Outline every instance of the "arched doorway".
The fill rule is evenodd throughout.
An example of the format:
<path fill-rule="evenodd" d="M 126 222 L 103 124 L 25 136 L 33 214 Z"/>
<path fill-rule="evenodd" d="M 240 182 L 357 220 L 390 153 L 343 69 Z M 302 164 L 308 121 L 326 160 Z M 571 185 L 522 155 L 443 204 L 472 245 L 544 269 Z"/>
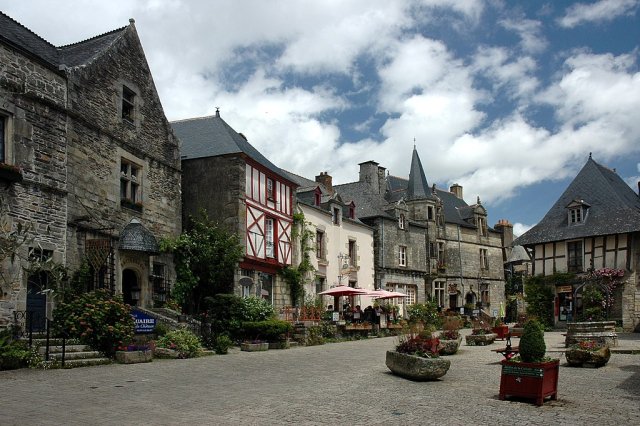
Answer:
<path fill-rule="evenodd" d="M 49 277 L 47 273 L 43 271 L 32 274 L 28 279 L 27 286 L 26 308 L 27 314 L 26 322 L 27 330 L 42 331 L 45 329 L 46 321 L 46 294 L 41 291 L 47 289 Z"/>
<path fill-rule="evenodd" d="M 124 303 L 128 304 L 132 306 L 137 306 L 140 300 L 140 296 L 141 292 L 138 276 L 134 270 L 129 269 L 125 269 L 122 273 L 122 294 Z"/>

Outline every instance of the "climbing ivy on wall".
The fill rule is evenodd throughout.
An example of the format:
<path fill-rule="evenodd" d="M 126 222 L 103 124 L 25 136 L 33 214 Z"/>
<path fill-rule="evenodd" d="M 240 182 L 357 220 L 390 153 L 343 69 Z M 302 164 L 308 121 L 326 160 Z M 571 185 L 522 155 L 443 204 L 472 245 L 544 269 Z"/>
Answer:
<path fill-rule="evenodd" d="M 306 225 L 311 223 L 306 222 L 304 214 L 302 212 L 293 214 L 294 224 L 292 234 L 292 239 L 300 238 L 301 260 L 297 266 L 292 265 L 284 267 L 280 273 L 289 288 L 292 306 L 297 307 L 304 295 L 304 286 L 309 272 L 314 271 L 314 267 L 311 263 L 310 256 L 310 252 L 314 250 L 311 244 L 314 237 L 313 233 Z"/>

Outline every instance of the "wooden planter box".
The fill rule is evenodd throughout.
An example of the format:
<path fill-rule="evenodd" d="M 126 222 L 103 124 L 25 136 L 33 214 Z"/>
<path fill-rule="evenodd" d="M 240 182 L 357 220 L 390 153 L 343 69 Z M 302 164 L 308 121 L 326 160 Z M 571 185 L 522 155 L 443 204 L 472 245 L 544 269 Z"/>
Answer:
<path fill-rule="evenodd" d="M 501 325 L 499 326 L 493 327 L 492 330 L 497 336 L 496 338 L 499 339 L 504 340 L 507 336 L 509 332 L 509 327 L 506 325 Z"/>
<path fill-rule="evenodd" d="M 557 399 L 557 388 L 559 372 L 559 360 L 555 360 L 547 362 L 536 363 L 513 362 L 506 360 L 501 361 L 502 366 L 499 399 L 504 400 L 507 396 L 518 397 L 535 400 L 536 405 L 542 405 L 546 397 L 551 397 L 552 401 Z"/>
<path fill-rule="evenodd" d="M 143 363 L 147 362 L 151 362 L 153 357 L 153 353 L 150 349 L 145 351 L 116 351 L 115 356 L 116 361 L 123 364 Z"/>
<path fill-rule="evenodd" d="M 255 343 L 248 343 L 244 342 L 246 343 L 241 343 L 241 351 L 246 351 L 250 352 L 257 351 L 265 351 L 269 349 L 269 343 L 267 342 Z"/>
<path fill-rule="evenodd" d="M 394 351 L 387 351 L 386 356 L 386 365 L 392 373 L 405 378 L 418 381 L 422 381 L 435 380 L 445 375 L 451 365 L 450 361 L 442 358 L 427 358 L 401 353 Z"/>

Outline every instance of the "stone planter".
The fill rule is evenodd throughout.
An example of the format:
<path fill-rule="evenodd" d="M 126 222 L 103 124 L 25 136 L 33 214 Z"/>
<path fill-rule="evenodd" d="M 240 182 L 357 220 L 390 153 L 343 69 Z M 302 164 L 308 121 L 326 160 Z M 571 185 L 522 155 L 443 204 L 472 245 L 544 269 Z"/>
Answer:
<path fill-rule="evenodd" d="M 394 351 L 387 351 L 386 356 L 386 365 L 393 374 L 412 380 L 421 381 L 435 380 L 445 375 L 450 366 L 450 361 L 442 358 L 425 358 L 413 355 L 405 354 Z"/>
<path fill-rule="evenodd" d="M 156 347 L 154 354 L 155 357 L 160 358 L 164 358 L 175 359 L 179 358 L 179 352 L 175 350 L 166 348 L 158 347 Z"/>
<path fill-rule="evenodd" d="M 459 336 L 458 339 L 452 340 L 443 340 L 441 337 L 439 341 L 438 352 L 441 355 L 451 355 L 455 354 L 458 350 L 461 344 L 462 340 L 462 336 Z"/>
<path fill-rule="evenodd" d="M 139 350 L 134 351 L 116 351 L 115 358 L 118 363 L 127 364 L 151 362 L 153 357 L 153 352 L 150 350 L 143 351 Z"/>
<path fill-rule="evenodd" d="M 600 367 L 606 364 L 610 358 L 611 353 L 608 346 L 605 346 L 597 350 L 593 351 L 569 347 L 565 352 L 565 356 L 567 361 L 570 366 L 575 366 L 580 367 L 584 366 L 591 367 Z"/>
<path fill-rule="evenodd" d="M 290 342 L 287 338 L 287 340 L 285 340 L 274 342 L 269 342 L 268 345 L 268 349 L 272 350 L 273 349 L 289 349 L 290 347 Z"/>
<path fill-rule="evenodd" d="M 483 346 L 492 344 L 496 340 L 497 335 L 493 333 L 487 333 L 489 334 L 473 335 L 469 335 L 465 336 L 467 346 Z"/>
<path fill-rule="evenodd" d="M 267 342 L 253 343 L 242 342 L 244 343 L 241 343 L 241 351 L 253 352 L 256 351 L 265 351 L 269 349 L 269 343 Z"/>
<path fill-rule="evenodd" d="M 617 346 L 617 334 L 615 330 L 615 321 L 594 321 L 592 322 L 582 322 L 568 323 L 565 341 L 565 347 L 568 347 L 581 341 L 589 340 L 593 340 L 602 345 L 613 347 Z"/>

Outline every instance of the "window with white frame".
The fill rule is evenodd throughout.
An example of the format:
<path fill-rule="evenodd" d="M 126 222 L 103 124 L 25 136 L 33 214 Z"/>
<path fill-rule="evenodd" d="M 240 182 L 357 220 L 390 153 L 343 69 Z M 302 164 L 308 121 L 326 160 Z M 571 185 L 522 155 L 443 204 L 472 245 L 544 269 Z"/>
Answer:
<path fill-rule="evenodd" d="M 406 297 L 399 299 L 394 299 L 399 301 L 399 304 L 412 305 L 416 303 L 417 291 L 417 286 L 410 284 L 387 284 L 384 288 L 388 291 L 395 291 L 400 292 L 406 294 Z"/>
<path fill-rule="evenodd" d="M 445 307 L 445 300 L 446 295 L 445 288 L 445 281 L 434 281 L 432 285 L 432 291 L 433 297 L 439 307 Z"/>
<path fill-rule="evenodd" d="M 405 216 L 404 214 L 400 214 L 398 218 L 398 225 L 399 229 L 405 229 Z"/>
<path fill-rule="evenodd" d="M 129 207 L 134 206 L 141 206 L 142 202 L 142 168 L 141 166 L 123 158 L 121 159 L 120 178 L 120 191 L 122 204 Z"/>
<path fill-rule="evenodd" d="M 573 208 L 569 210 L 569 222 L 570 224 L 574 224 L 581 223 L 583 220 L 583 212 L 582 207 L 576 207 L 578 208 Z"/>
<path fill-rule="evenodd" d="M 401 266 L 407 266 L 407 247 L 405 246 L 399 246 L 398 255 L 398 265 Z"/>
<path fill-rule="evenodd" d="M 480 249 L 480 268 L 483 269 L 487 269 L 489 268 L 488 259 L 488 250 L 486 249 Z"/>
<path fill-rule="evenodd" d="M 265 253 L 266 257 L 273 258 L 275 257 L 275 252 L 274 229 L 274 219 L 270 218 L 265 218 L 265 242 L 266 246 L 265 249 Z"/>
<path fill-rule="evenodd" d="M 324 240 L 325 236 L 323 231 L 317 230 L 316 233 L 316 257 L 319 259 L 325 259 L 325 252 L 324 248 L 325 242 Z"/>

